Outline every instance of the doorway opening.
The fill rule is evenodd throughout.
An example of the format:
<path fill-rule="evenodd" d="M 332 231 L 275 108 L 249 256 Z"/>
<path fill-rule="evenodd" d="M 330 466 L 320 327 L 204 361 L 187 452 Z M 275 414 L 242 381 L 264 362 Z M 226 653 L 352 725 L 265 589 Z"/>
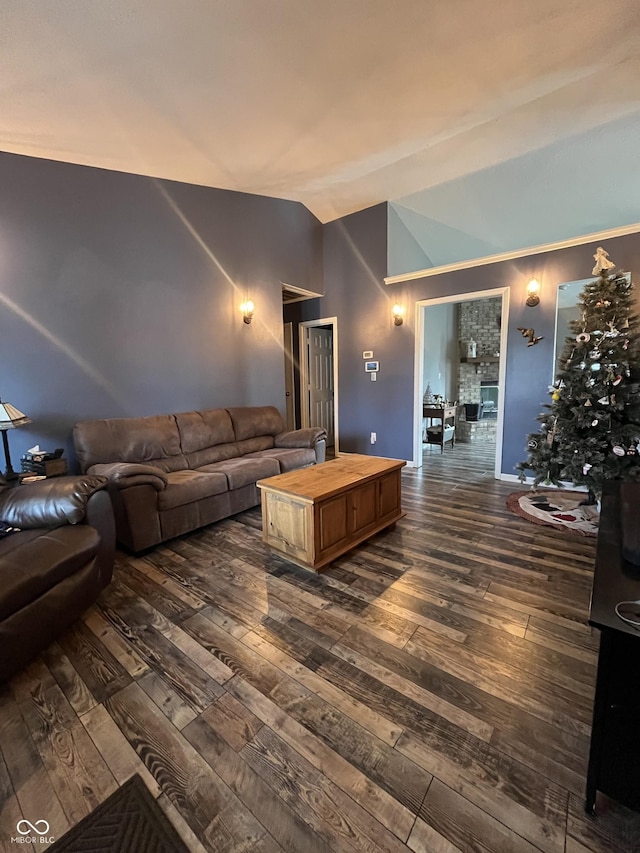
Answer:
<path fill-rule="evenodd" d="M 327 431 L 327 447 L 330 453 L 338 455 L 338 378 L 337 374 L 338 352 L 338 340 L 337 317 L 308 321 L 299 323 L 301 423 L 302 428 L 321 427 Z"/>
<path fill-rule="evenodd" d="M 493 451 L 493 476 L 499 480 L 501 475 L 509 288 L 495 289 L 420 301 L 416 305 L 416 349 L 414 411 L 414 466 L 421 467 L 435 453 L 443 454 L 442 463 L 446 464 L 445 453 L 455 462 L 455 450 L 464 444 L 464 457 L 472 455 L 475 448 L 486 456 L 489 446 Z M 433 413 L 440 408 L 456 415 L 439 424 Z M 444 429 L 439 441 L 433 440 L 438 428 Z"/>

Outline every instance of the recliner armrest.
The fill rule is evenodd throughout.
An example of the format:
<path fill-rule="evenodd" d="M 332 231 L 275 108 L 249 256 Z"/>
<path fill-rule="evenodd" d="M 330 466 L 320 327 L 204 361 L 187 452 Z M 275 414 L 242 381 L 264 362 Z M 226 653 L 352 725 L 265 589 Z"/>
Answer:
<path fill-rule="evenodd" d="M 326 429 L 318 427 L 300 429 L 284 432 L 276 435 L 274 441 L 276 447 L 285 448 L 307 448 L 314 449 L 319 440 L 326 439 Z"/>
<path fill-rule="evenodd" d="M 88 469 L 89 473 L 106 477 L 110 486 L 119 489 L 125 489 L 137 485 L 150 485 L 158 491 L 162 491 L 166 487 L 168 480 L 166 473 L 159 468 L 153 466 L 136 463 L 105 463 L 93 465 Z"/>
<path fill-rule="evenodd" d="M 0 493 L 0 519 L 11 526 L 23 529 L 30 529 L 59 526 L 66 523 L 76 524 L 84 520 L 87 503 L 92 495 L 107 486 L 106 477 L 90 475 L 58 477 L 23 485 Z"/>

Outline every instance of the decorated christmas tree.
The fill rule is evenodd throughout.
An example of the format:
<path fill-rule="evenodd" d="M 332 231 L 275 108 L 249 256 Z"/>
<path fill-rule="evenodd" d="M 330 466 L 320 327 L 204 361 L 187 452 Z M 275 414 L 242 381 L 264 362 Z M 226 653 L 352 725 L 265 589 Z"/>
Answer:
<path fill-rule="evenodd" d="M 527 469 L 535 472 L 534 485 L 560 485 L 567 482 L 586 487 L 592 499 L 600 496 L 604 482 L 608 480 L 640 480 L 640 361 L 638 319 L 633 313 L 632 283 L 628 274 L 613 271 L 614 265 L 600 247 L 594 256 L 596 263 L 593 273 L 598 278 L 586 284 L 579 298 L 580 319 L 570 322 L 571 336 L 566 338 L 564 350 L 558 361 L 558 369 L 547 410 L 538 417 L 541 427 L 539 433 L 528 435 L 528 460 L 519 464 L 520 479 L 524 481 Z"/>

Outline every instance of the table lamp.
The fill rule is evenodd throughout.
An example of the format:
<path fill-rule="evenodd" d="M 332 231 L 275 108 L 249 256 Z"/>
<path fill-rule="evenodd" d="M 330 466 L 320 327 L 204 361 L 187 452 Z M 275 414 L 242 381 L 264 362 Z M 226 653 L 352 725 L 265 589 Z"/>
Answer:
<path fill-rule="evenodd" d="M 5 476 L 6 480 L 15 480 L 19 475 L 13 470 L 11 462 L 7 435 L 7 431 L 14 428 L 31 423 L 31 419 L 10 404 L 0 400 L 0 431 L 2 431 L 2 436 L 6 467 Z"/>

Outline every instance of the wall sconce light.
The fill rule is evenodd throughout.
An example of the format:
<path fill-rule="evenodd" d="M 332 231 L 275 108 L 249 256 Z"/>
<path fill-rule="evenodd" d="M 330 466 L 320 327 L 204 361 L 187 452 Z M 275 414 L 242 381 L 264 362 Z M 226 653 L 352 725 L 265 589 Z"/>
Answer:
<path fill-rule="evenodd" d="M 392 314 L 395 326 L 399 326 L 403 324 L 405 310 L 401 305 L 395 304 L 392 309 Z"/>
<path fill-rule="evenodd" d="M 254 304 L 251 299 L 247 299 L 240 307 L 241 311 L 243 315 L 243 319 L 244 323 L 249 324 L 252 322 L 254 311 Z"/>
<path fill-rule="evenodd" d="M 534 307 L 538 305 L 540 301 L 539 293 L 540 289 L 540 283 L 534 278 L 532 278 L 527 285 L 527 294 L 526 305 L 530 307 Z"/>

